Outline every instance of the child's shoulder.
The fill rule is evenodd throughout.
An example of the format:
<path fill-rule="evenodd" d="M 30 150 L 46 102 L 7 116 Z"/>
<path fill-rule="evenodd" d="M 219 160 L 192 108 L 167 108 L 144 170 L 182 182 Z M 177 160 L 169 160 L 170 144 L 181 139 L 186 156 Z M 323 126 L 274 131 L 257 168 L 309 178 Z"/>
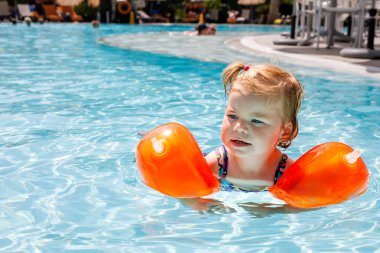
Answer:
<path fill-rule="evenodd" d="M 217 176 L 219 173 L 219 165 L 218 160 L 219 162 L 221 158 L 222 159 L 223 154 L 221 151 L 221 147 L 219 147 L 213 151 L 208 153 L 205 158 L 208 165 Z"/>

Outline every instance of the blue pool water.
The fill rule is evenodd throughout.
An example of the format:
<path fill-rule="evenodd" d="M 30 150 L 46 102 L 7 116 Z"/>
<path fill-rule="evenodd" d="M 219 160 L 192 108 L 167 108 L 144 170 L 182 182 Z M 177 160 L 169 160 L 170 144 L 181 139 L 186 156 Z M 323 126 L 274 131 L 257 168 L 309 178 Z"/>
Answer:
<path fill-rule="evenodd" d="M 377 80 L 349 74 L 278 63 L 294 72 L 303 83 L 307 93 L 300 115 L 300 133 L 287 153 L 295 159 L 318 143 L 329 141 L 341 141 L 365 151 L 363 155 L 371 175 L 369 187 L 365 195 L 338 205 L 306 211 L 289 208 L 265 193 L 252 194 L 220 192 L 208 197 L 217 202 L 200 211 L 182 204 L 175 199 L 161 195 L 145 186 L 138 175 L 134 157 L 135 149 L 140 137 L 136 134 L 170 121 L 177 121 L 189 127 L 203 150 L 208 151 L 220 144 L 219 130 L 226 100 L 220 80 L 220 73 L 227 63 L 201 60 L 106 46 L 95 42 L 100 37 L 126 33 L 159 32 L 179 32 L 191 29 L 191 26 L 141 26 L 103 25 L 97 30 L 86 24 L 49 24 L 32 26 L 0 24 L 0 252 L 11 252 L 226 252 L 374 252 L 380 249 L 380 197 L 379 171 L 380 167 L 380 88 Z M 219 33 L 257 33 L 286 31 L 286 28 L 242 26 L 238 27 L 218 26 Z M 272 60 L 235 53 L 238 58 L 249 60 L 255 64 Z M 225 54 L 232 54 L 226 49 Z"/>

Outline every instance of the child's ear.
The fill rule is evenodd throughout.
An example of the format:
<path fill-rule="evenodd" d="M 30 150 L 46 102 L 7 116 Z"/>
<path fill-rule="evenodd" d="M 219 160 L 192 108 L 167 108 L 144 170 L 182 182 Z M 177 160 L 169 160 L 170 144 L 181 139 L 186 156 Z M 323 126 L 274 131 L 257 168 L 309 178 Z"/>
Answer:
<path fill-rule="evenodd" d="M 285 123 L 283 127 L 282 135 L 280 136 L 280 140 L 287 140 L 290 136 L 292 132 L 293 128 L 293 124 L 289 121 Z"/>

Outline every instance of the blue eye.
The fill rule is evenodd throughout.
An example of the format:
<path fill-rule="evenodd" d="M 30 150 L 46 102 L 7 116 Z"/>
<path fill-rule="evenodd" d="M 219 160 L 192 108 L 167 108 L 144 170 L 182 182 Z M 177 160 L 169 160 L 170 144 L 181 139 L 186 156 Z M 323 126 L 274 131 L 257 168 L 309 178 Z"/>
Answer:
<path fill-rule="evenodd" d="M 265 123 L 261 121 L 256 119 L 254 119 L 250 121 L 252 122 L 252 123 L 256 125 L 260 125 Z"/>
<path fill-rule="evenodd" d="M 232 114 L 228 114 L 227 117 L 231 119 L 237 119 L 238 118 L 237 115 Z"/>

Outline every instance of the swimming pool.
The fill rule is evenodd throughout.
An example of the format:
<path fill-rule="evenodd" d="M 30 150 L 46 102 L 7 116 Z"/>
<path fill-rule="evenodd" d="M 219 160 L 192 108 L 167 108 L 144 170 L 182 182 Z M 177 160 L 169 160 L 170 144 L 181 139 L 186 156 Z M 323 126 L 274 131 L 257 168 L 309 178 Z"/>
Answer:
<path fill-rule="evenodd" d="M 218 193 L 209 197 L 221 202 L 209 207 L 208 211 L 197 211 L 183 205 L 176 200 L 159 194 L 143 185 L 137 174 L 134 158 L 135 147 L 139 140 L 138 131 L 146 131 L 162 123 L 177 121 L 190 128 L 203 150 L 208 151 L 220 144 L 219 133 L 225 101 L 219 75 L 227 63 L 166 55 L 106 46 L 95 42 L 98 38 L 124 33 L 159 32 L 178 32 L 189 30 L 191 26 L 152 26 L 104 25 L 95 30 L 88 24 L 49 24 L 32 26 L 0 24 L 0 251 L 33 251 L 126 252 L 293 252 L 374 252 L 380 248 L 380 219 L 379 182 L 380 156 L 378 150 L 380 135 L 380 90 L 378 80 L 277 62 L 295 73 L 305 86 L 307 92 L 300 116 L 300 133 L 287 153 L 295 158 L 318 143 L 329 141 L 340 141 L 365 150 L 363 155 L 371 175 L 369 188 L 363 196 L 341 204 L 308 211 L 296 210 L 285 206 L 265 193 L 254 194 Z M 246 33 L 279 32 L 283 28 L 242 26 L 236 27 L 220 26 L 217 31 Z M 237 58 L 257 63 L 274 60 L 249 56 L 234 52 Z M 231 52 L 226 49 L 224 54 L 218 51 L 218 58 L 229 57 Z"/>

